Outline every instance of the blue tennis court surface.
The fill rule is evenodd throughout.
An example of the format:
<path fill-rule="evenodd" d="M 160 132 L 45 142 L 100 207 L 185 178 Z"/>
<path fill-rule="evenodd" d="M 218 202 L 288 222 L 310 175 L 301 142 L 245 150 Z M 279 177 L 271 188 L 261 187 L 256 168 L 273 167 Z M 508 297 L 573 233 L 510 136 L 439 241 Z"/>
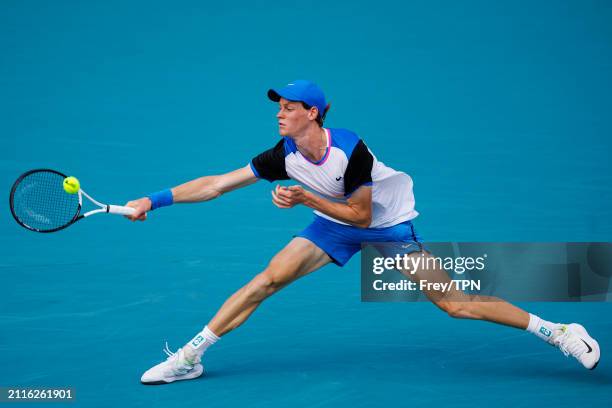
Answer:
<path fill-rule="evenodd" d="M 319 82 L 333 105 L 325 125 L 356 130 L 380 160 L 413 176 L 419 217 L 415 222 L 418 232 L 430 241 L 612 241 L 611 103 L 612 79 L 612 7 L 605 2 L 516 2 L 504 5 L 487 2 L 335 2 L 331 5 L 278 2 L 219 5 L 188 2 L 174 8 L 160 2 L 51 3 L 6 1 L 0 7 L 0 184 L 7 197 L 0 219 L 0 386 L 70 386 L 76 390 L 77 406 L 252 407 L 403 406 L 609 406 L 612 381 L 612 307 L 610 303 L 534 303 L 520 305 L 550 321 L 581 322 L 600 343 L 603 360 L 591 373 L 534 337 L 516 330 L 481 322 L 452 320 L 428 303 L 360 303 L 358 256 L 342 269 L 331 265 L 293 284 L 265 302 L 245 325 L 223 338 L 205 354 L 206 377 L 162 387 L 144 387 L 139 382 L 142 372 L 163 359 L 164 342 L 178 349 L 208 321 L 227 297 L 265 267 L 267 261 L 312 219 L 308 208 L 281 211 L 270 203 L 270 184 L 263 182 L 207 203 L 171 207 L 151 214 L 148 222 L 135 224 L 114 216 L 95 216 L 56 234 L 35 234 L 17 226 L 8 209 L 8 191 L 16 176 L 31 168 L 50 167 L 79 177 L 84 190 L 101 200 L 117 204 L 200 176 L 234 170 L 276 142 L 275 106 L 265 98 L 267 89 L 301 77 Z"/>

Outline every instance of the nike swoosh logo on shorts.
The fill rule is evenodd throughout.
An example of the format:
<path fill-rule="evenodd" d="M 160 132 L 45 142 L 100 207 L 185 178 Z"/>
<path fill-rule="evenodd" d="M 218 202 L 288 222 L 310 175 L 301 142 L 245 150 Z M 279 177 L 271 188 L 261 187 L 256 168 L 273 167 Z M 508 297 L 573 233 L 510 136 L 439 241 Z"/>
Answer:
<path fill-rule="evenodd" d="M 581 339 L 585 345 L 586 345 L 588 349 L 587 354 L 592 352 L 592 349 L 587 342 L 582 339 Z"/>

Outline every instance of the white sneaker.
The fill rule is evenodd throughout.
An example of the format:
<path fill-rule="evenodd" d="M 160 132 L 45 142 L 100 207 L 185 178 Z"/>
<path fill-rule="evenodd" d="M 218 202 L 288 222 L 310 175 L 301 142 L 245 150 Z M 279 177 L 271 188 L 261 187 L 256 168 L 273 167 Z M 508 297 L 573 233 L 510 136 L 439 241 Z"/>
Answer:
<path fill-rule="evenodd" d="M 600 359 L 600 348 L 598 342 L 589 336 L 585 328 L 579 324 L 574 323 L 567 325 L 562 325 L 559 329 L 555 330 L 551 343 L 556 346 L 567 356 L 571 355 L 577 359 L 586 368 L 591 370 L 595 369 Z"/>
<path fill-rule="evenodd" d="M 157 385 L 170 383 L 175 381 L 193 379 L 201 376 L 204 371 L 203 365 L 198 362 L 191 363 L 186 360 L 183 349 L 179 348 L 175 353 L 171 352 L 168 348 L 167 342 L 164 351 L 168 356 L 167 360 L 151 368 L 144 373 L 141 378 L 141 383 L 148 385 Z"/>

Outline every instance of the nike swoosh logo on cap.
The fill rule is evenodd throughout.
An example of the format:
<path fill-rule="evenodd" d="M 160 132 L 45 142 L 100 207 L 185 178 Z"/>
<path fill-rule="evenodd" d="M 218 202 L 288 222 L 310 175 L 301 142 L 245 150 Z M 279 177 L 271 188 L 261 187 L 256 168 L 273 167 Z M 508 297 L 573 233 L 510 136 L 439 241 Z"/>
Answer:
<path fill-rule="evenodd" d="M 587 354 L 592 352 L 592 349 L 587 342 L 582 339 L 580 340 L 584 342 L 583 343 L 587 346 L 588 349 Z"/>

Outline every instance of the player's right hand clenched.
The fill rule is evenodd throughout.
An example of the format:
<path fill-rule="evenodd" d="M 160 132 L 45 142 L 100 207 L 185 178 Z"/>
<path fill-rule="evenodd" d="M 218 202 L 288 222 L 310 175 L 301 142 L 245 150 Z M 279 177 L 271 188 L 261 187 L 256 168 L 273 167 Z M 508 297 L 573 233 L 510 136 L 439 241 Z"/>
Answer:
<path fill-rule="evenodd" d="M 148 197 L 144 197 L 137 200 L 126 202 L 125 206 L 133 208 L 136 210 L 133 215 L 124 216 L 132 221 L 145 221 L 147 217 L 147 212 L 151 210 L 151 201 Z"/>

